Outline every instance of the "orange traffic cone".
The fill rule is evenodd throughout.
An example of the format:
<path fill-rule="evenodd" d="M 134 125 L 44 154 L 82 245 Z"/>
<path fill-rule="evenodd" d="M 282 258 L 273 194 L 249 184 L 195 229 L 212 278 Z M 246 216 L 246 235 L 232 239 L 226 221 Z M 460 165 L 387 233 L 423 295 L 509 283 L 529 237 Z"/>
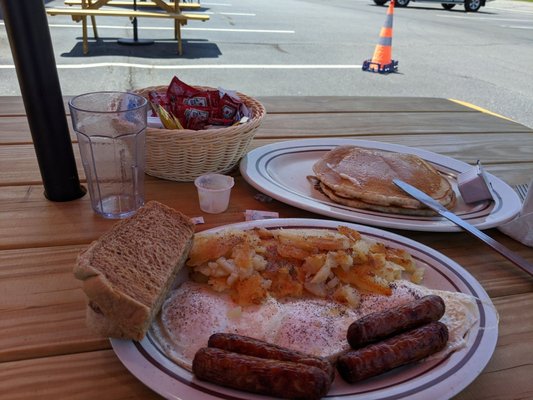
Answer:
<path fill-rule="evenodd" d="M 365 71 L 384 73 L 396 72 L 398 63 L 397 61 L 392 60 L 392 41 L 394 0 L 391 0 L 388 8 L 386 21 L 382 28 L 381 28 L 379 41 L 375 49 L 372 59 L 364 61 L 362 69 Z"/>

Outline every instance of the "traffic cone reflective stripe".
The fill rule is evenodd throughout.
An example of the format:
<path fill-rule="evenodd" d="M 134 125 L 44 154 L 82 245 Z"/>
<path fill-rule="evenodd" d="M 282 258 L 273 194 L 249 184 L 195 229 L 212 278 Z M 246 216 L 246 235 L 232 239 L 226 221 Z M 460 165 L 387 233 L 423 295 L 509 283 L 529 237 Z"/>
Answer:
<path fill-rule="evenodd" d="M 392 37 L 393 17 L 393 13 L 394 1 L 392 1 L 387 12 L 387 17 L 385 23 L 382 28 L 380 32 L 380 37 Z"/>
<path fill-rule="evenodd" d="M 385 27 L 381 29 L 380 34 L 380 41 L 381 43 L 382 39 L 390 39 L 391 43 L 392 41 L 392 27 L 388 28 L 385 28 Z"/>
<path fill-rule="evenodd" d="M 391 1 L 387 11 L 387 17 L 385 23 L 381 29 L 378 43 L 376 46 L 372 59 L 368 60 L 363 63 L 363 70 L 366 70 L 374 72 L 393 72 L 397 70 L 397 61 L 392 60 L 392 35 L 394 0 Z"/>

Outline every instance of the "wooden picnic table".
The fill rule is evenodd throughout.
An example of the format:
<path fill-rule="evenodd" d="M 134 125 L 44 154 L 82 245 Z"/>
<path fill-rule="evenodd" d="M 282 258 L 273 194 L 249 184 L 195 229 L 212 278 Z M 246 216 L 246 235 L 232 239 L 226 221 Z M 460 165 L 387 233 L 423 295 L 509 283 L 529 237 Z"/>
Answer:
<path fill-rule="evenodd" d="M 134 40 L 124 39 L 120 43 L 141 44 L 147 44 L 151 41 L 143 41 L 138 39 L 137 26 L 137 17 L 162 19 L 166 18 L 174 20 L 174 39 L 177 40 L 177 53 L 182 56 L 183 50 L 181 34 L 181 25 L 186 25 L 189 20 L 204 21 L 209 20 L 209 16 L 205 14 L 201 14 L 182 13 L 181 9 L 197 9 L 201 7 L 199 3 L 168 2 L 164 0 L 154 0 L 144 3 L 139 6 L 137 1 L 95 0 L 66 0 L 65 5 L 71 6 L 67 8 L 46 8 L 46 12 L 51 16 L 64 15 L 71 16 L 74 21 L 78 22 L 82 21 L 82 42 L 83 54 L 87 55 L 89 51 L 88 40 L 87 16 L 91 18 L 93 33 L 95 40 L 98 36 L 95 16 L 123 17 L 127 17 L 133 20 Z M 138 10 L 137 7 L 148 7 L 157 7 L 161 11 L 150 11 Z M 119 9 L 115 7 L 131 7 L 132 9 Z M 105 6 L 114 6 L 111 9 Z"/>
<path fill-rule="evenodd" d="M 0 264 L 0 398 L 76 399 L 154 399 L 160 397 L 134 377 L 117 358 L 108 339 L 95 336 L 84 324 L 85 296 L 71 271 L 78 252 L 111 227 L 114 221 L 99 218 L 91 209 L 88 196 L 65 203 L 52 202 L 45 199 L 22 101 L 20 97 L 0 97 Z M 252 144 L 252 148 L 275 142 L 303 138 L 336 137 L 365 139 L 406 145 L 426 149 L 470 163 L 480 158 L 488 171 L 512 185 L 529 182 L 533 171 L 533 131 L 523 125 L 466 107 L 450 100 L 434 98 L 380 97 L 259 97 L 268 113 Z M 455 398 L 459 400 L 522 399 L 533 398 L 533 278 L 463 232 L 440 233 L 406 231 L 394 231 L 436 249 L 460 264 L 478 280 L 490 296 L 499 314 L 499 337 L 495 352 L 483 372 Z M 198 230 L 243 221 L 245 209 L 276 211 L 282 217 L 326 218 L 274 200 L 269 203 L 256 200 L 257 191 L 235 172 L 236 181 L 228 211 L 217 215 L 203 214 L 199 209 L 194 185 L 146 177 L 146 200 L 157 200 L 192 217 L 203 215 L 206 224 L 196 226 Z M 533 262 L 533 250 L 490 228 L 486 233 Z M 76 145 L 74 145 L 81 178 L 83 173 Z"/>

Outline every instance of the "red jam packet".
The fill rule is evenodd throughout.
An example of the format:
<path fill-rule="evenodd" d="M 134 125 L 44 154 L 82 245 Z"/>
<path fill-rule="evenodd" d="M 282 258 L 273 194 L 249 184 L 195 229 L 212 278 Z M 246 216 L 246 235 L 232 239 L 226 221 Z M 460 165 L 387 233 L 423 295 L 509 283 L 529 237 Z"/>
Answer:
<path fill-rule="evenodd" d="M 186 84 L 178 79 L 177 77 L 173 77 L 170 84 L 167 89 L 167 96 L 171 99 L 182 97 L 191 97 L 201 92 L 202 91 Z"/>
<path fill-rule="evenodd" d="M 175 115 L 186 129 L 198 130 L 203 129 L 208 122 L 211 112 L 209 108 L 205 107 L 197 107 L 191 106 L 184 104 L 176 104 L 173 110 Z"/>
<path fill-rule="evenodd" d="M 150 103 L 152 107 L 152 115 L 150 115 L 154 117 L 157 116 L 157 106 L 161 105 L 167 112 L 171 112 L 170 102 L 166 94 L 155 91 L 150 91 L 148 94 L 148 98 Z"/>
<path fill-rule="evenodd" d="M 225 94 L 221 99 L 219 108 L 221 113 L 221 117 L 225 119 L 230 119 L 234 121 L 237 114 L 239 110 L 240 104 L 236 102 L 233 98 Z"/>

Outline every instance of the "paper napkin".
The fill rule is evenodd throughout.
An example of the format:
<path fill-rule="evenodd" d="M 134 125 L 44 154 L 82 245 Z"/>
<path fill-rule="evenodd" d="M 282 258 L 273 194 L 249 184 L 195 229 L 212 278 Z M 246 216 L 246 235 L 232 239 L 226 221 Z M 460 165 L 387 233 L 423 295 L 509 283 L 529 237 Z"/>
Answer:
<path fill-rule="evenodd" d="M 498 227 L 499 230 L 514 239 L 530 247 L 533 247 L 533 179 L 529 185 L 528 192 L 521 211 L 515 219 Z"/>

